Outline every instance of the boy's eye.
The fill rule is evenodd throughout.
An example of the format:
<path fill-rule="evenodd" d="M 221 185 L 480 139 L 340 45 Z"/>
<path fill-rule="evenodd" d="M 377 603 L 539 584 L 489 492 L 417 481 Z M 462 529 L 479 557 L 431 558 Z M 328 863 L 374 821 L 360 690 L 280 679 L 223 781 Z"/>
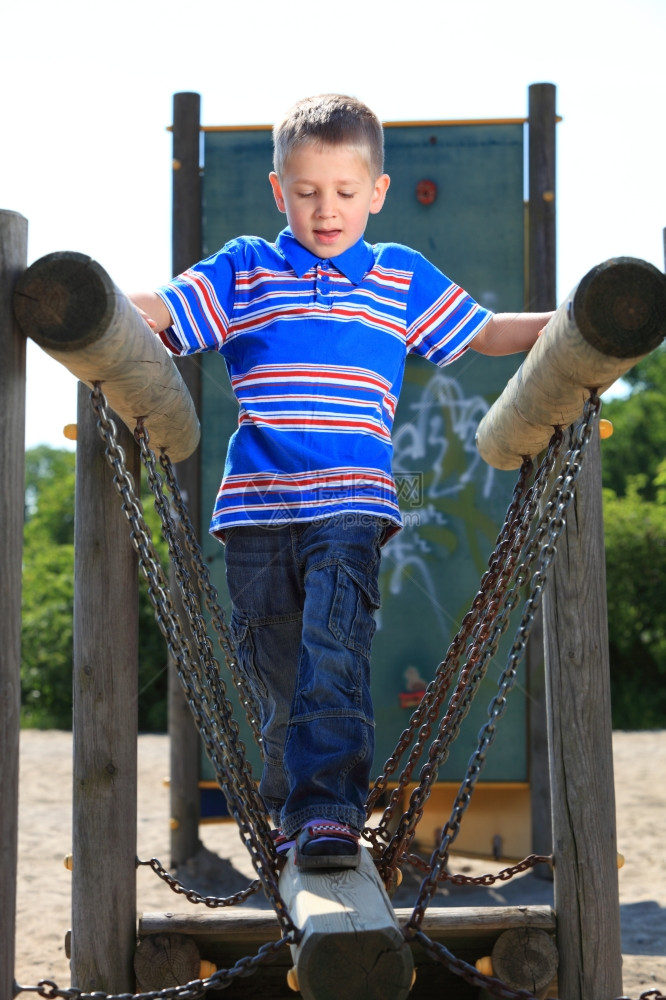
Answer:
<path fill-rule="evenodd" d="M 342 198 L 350 199 L 353 198 L 355 193 L 353 192 L 340 191 L 339 194 Z"/>

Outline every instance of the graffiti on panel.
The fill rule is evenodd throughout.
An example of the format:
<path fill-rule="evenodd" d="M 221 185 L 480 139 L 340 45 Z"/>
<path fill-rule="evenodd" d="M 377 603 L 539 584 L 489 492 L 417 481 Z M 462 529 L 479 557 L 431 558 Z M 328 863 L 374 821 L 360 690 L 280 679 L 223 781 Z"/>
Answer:
<path fill-rule="evenodd" d="M 421 592 L 436 621 L 442 636 L 449 635 L 452 619 L 438 599 L 429 558 L 434 549 L 431 539 L 434 529 L 445 546 L 453 547 L 459 534 L 469 534 L 472 526 L 467 522 L 479 520 L 483 532 L 489 529 L 485 515 L 472 509 L 466 500 L 471 486 L 480 498 L 487 499 L 493 489 L 494 470 L 481 459 L 475 444 L 475 433 L 480 420 L 490 407 L 481 395 L 466 397 L 459 382 L 437 369 L 423 388 L 418 398 L 408 405 L 409 416 L 394 430 L 394 470 L 405 528 L 388 541 L 384 549 L 383 564 L 388 573 L 384 578 L 390 595 L 399 595 L 406 580 Z M 462 531 L 451 523 L 457 517 L 465 523 Z"/>

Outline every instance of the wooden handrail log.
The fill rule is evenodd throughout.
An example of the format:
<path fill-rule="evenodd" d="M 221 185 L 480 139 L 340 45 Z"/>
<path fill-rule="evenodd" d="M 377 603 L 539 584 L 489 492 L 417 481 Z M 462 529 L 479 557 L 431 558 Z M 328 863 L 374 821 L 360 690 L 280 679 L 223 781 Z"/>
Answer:
<path fill-rule="evenodd" d="M 661 343 L 666 335 L 666 277 L 656 267 L 642 260 L 624 257 L 609 260 L 592 269 L 558 308 L 524 362 L 479 424 L 475 441 L 481 456 L 493 467 L 506 470 L 518 468 L 525 457 L 534 457 L 547 446 L 555 426 L 568 427 L 581 416 L 585 401 L 592 389 L 600 394 Z"/>
<path fill-rule="evenodd" d="M 143 418 L 154 451 L 167 450 L 172 460 L 178 462 L 190 456 L 198 445 L 200 434 L 199 422 L 192 399 L 172 358 L 129 300 L 114 284 L 104 269 L 90 257 L 76 252 L 56 252 L 41 258 L 30 266 L 19 279 L 14 295 L 14 312 L 23 332 L 80 380 L 90 386 L 99 381 L 110 406 L 133 432 L 139 418 Z"/>

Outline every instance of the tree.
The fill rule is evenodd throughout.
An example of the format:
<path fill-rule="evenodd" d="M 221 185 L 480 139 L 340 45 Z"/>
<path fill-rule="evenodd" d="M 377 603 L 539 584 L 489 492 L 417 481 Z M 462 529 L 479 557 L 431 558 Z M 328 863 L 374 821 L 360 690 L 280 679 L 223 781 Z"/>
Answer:
<path fill-rule="evenodd" d="M 604 406 L 603 415 L 613 422 L 614 434 L 603 442 L 604 529 L 605 535 L 613 724 L 619 728 L 649 728 L 666 725 L 666 351 L 663 346 L 638 364 L 624 377 L 630 391 L 626 398 L 614 400 Z"/>
<path fill-rule="evenodd" d="M 610 490 L 604 490 L 604 520 L 608 590 L 608 612 L 613 725 L 618 728 L 662 728 L 666 722 L 666 491 L 663 486 L 657 486 L 658 502 L 649 502 L 641 497 L 642 477 L 628 480 L 625 496 L 619 497 Z M 666 461 L 662 461 L 656 478 L 666 483 Z"/>
<path fill-rule="evenodd" d="M 73 616 L 75 454 L 69 451 L 42 446 L 26 452 L 26 514 L 24 527 L 22 657 L 22 724 L 42 728 L 67 728 L 71 727 Z M 166 728 L 167 652 L 142 580 L 139 613 L 139 727 L 144 730 L 162 731 Z M 158 549 L 164 555 L 165 549 L 152 503 L 145 503 L 146 516 Z"/>
<path fill-rule="evenodd" d="M 655 500 L 655 479 L 658 465 L 663 458 L 666 440 L 666 347 L 662 346 L 628 372 L 624 380 L 630 388 L 630 393 L 625 399 L 616 399 L 604 404 L 602 416 L 608 418 L 614 426 L 614 434 L 603 443 L 603 484 L 620 496 L 625 496 L 629 481 L 633 482 L 640 496 L 649 501 Z M 638 484 L 637 476 L 643 476 L 642 483 Z"/>

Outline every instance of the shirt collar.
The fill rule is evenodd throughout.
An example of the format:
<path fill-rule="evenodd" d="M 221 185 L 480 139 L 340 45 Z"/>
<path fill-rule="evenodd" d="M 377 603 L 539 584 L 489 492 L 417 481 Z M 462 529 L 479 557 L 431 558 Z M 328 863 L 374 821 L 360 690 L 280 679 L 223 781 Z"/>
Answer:
<path fill-rule="evenodd" d="M 364 276 L 372 267 L 374 256 L 370 245 L 361 238 L 352 246 L 339 255 L 327 259 L 355 285 L 360 284 Z M 304 247 L 293 235 L 290 228 L 285 228 L 277 237 L 276 246 L 300 278 L 321 260 Z"/>

